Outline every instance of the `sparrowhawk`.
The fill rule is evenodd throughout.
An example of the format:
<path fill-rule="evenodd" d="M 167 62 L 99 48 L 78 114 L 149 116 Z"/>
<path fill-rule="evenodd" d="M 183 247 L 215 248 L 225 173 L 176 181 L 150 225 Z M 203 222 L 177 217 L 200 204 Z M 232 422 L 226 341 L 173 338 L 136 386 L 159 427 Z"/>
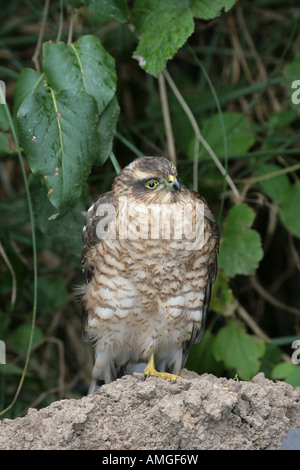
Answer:
<path fill-rule="evenodd" d="M 207 315 L 212 285 L 216 277 L 219 236 L 218 226 L 205 200 L 197 193 L 184 187 L 178 180 L 176 167 L 164 157 L 140 157 L 125 167 L 113 182 L 112 190 L 100 196 L 87 211 L 83 235 L 84 246 L 82 259 L 86 282 L 83 291 L 84 316 L 83 321 L 83 340 L 94 342 L 95 358 L 90 392 L 95 391 L 101 383 L 108 383 L 123 375 L 137 371 L 144 371 L 144 378 L 154 375 L 173 381 L 178 378 L 192 345 L 201 340 Z"/>

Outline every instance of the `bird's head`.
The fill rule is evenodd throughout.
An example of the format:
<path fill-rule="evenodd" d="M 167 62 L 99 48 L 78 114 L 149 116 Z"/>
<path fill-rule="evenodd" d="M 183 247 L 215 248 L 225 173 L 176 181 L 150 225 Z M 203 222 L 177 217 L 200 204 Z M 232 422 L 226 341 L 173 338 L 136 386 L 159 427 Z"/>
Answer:
<path fill-rule="evenodd" d="M 168 160 L 162 157 L 143 156 L 135 160 L 123 169 L 121 173 L 116 177 L 112 187 L 112 191 L 116 197 L 126 196 L 131 200 L 142 202 L 145 204 L 158 203 L 172 203 L 177 201 L 181 190 L 181 186 L 177 179 L 177 171 L 174 165 Z"/>

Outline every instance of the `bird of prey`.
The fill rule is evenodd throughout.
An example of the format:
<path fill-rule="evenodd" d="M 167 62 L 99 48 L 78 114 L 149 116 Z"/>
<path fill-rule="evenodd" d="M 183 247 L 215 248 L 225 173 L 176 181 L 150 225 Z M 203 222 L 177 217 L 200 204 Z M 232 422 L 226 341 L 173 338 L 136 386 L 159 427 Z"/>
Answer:
<path fill-rule="evenodd" d="M 90 393 L 96 391 L 101 384 L 111 382 L 117 378 L 135 371 L 144 372 L 144 379 L 154 375 L 173 382 L 178 379 L 192 345 L 200 341 L 206 321 L 212 286 L 216 277 L 219 236 L 218 226 L 205 200 L 197 193 L 184 187 L 178 180 L 176 167 L 168 160 L 162 157 L 143 156 L 136 159 L 122 170 L 113 182 L 112 189 L 99 197 L 87 211 L 83 233 L 83 251 L 82 260 L 86 281 L 83 291 L 83 318 L 82 335 L 84 341 L 93 341 L 95 356 Z"/>

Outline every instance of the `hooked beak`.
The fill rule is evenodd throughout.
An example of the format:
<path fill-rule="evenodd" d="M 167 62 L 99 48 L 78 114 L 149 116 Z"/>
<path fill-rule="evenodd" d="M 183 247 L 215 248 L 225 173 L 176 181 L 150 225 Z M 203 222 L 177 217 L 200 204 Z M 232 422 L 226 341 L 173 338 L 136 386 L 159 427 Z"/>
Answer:
<path fill-rule="evenodd" d="M 177 191 L 181 192 L 181 186 L 176 177 L 172 175 L 169 175 L 168 180 L 168 189 L 171 190 L 179 190 Z"/>

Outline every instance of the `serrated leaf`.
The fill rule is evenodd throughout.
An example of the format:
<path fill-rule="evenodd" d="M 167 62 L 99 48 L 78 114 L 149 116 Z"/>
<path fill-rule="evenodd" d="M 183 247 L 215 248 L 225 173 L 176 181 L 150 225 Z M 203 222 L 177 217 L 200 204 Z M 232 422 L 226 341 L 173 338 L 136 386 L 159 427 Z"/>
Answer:
<path fill-rule="evenodd" d="M 265 343 L 262 341 L 254 340 L 254 338 L 247 334 L 242 326 L 233 321 L 231 321 L 229 325 L 220 329 L 216 337 L 213 348 L 215 358 L 220 361 L 222 360 L 227 368 L 235 370 L 240 378 L 244 380 L 250 380 L 254 375 L 258 373 L 260 366 L 260 359 L 263 355 L 265 350 Z"/>
<path fill-rule="evenodd" d="M 17 116 L 20 141 L 29 162 L 32 172 L 40 177 L 48 190 L 48 197 L 50 201 L 59 211 L 70 204 L 80 196 L 83 184 L 89 173 L 99 150 L 98 115 L 97 104 L 93 97 L 84 91 L 79 91 L 71 89 L 56 93 L 51 89 L 47 94 L 35 93 L 31 95 L 24 101 L 19 110 Z"/>
<path fill-rule="evenodd" d="M 57 91 L 72 88 L 85 91 L 93 96 L 97 102 L 99 114 L 101 114 L 108 104 L 110 103 L 116 92 L 116 82 L 117 80 L 114 60 L 104 48 L 98 38 L 90 35 L 86 35 L 76 42 L 72 43 L 68 45 L 62 42 L 56 44 L 48 43 L 44 43 L 44 53 L 43 68 L 50 86 Z"/>
<path fill-rule="evenodd" d="M 253 274 L 257 268 L 259 263 L 263 256 L 263 252 L 261 246 L 261 241 L 259 233 L 249 228 L 252 225 L 255 215 L 251 208 L 245 204 L 241 204 L 233 207 L 229 212 L 224 225 L 224 237 L 221 241 L 220 246 L 220 252 L 218 260 L 219 267 L 223 268 L 226 274 L 231 277 L 237 274 L 242 274 L 246 275 Z"/>
<path fill-rule="evenodd" d="M 300 219 L 299 215 L 300 199 L 300 181 L 297 181 L 294 185 L 290 186 L 289 189 L 282 194 L 280 199 L 279 204 L 280 209 L 279 214 L 281 220 L 285 227 L 290 230 L 293 235 L 300 238 Z"/>
<path fill-rule="evenodd" d="M 235 4 L 236 0 L 213 0 L 215 1 L 207 0 L 191 0 L 191 6 L 193 14 L 196 18 L 200 18 L 206 20 L 214 18 L 220 15 L 223 9 L 226 12 L 230 10 L 233 5 Z"/>
<path fill-rule="evenodd" d="M 241 154 L 246 153 L 255 142 L 255 134 L 251 129 L 247 118 L 241 114 L 229 112 L 222 113 L 227 143 L 227 148 L 228 158 L 231 158 Z M 212 148 L 217 156 L 223 160 L 225 152 L 224 145 L 224 139 L 219 114 L 214 114 L 205 120 L 202 130 L 202 135 Z M 200 159 L 211 159 L 205 148 L 200 148 Z M 193 150 L 189 152 L 189 157 L 193 159 Z M 194 140 L 191 145 L 191 148 L 194 149 Z"/>
<path fill-rule="evenodd" d="M 155 76 L 165 67 L 167 60 L 171 59 L 177 51 L 186 41 L 193 32 L 194 28 L 193 16 L 189 8 L 189 4 L 188 0 L 136 0 L 133 9 L 134 23 L 137 33 L 141 38 L 138 46 L 133 56 L 138 59 L 141 67 L 149 73 Z"/>
<path fill-rule="evenodd" d="M 264 193 L 272 199 L 278 203 L 282 195 L 290 186 L 289 180 L 287 175 L 283 174 L 272 178 L 260 181 L 259 185 Z M 257 173 L 257 177 L 263 176 L 276 171 L 280 170 L 280 167 L 276 165 L 267 163 L 259 163 Z"/>
<path fill-rule="evenodd" d="M 102 14 L 103 16 L 112 17 L 116 19 L 121 22 L 125 22 L 128 21 L 130 12 L 127 5 L 126 0 L 81 0 L 89 8 L 94 11 Z"/>

